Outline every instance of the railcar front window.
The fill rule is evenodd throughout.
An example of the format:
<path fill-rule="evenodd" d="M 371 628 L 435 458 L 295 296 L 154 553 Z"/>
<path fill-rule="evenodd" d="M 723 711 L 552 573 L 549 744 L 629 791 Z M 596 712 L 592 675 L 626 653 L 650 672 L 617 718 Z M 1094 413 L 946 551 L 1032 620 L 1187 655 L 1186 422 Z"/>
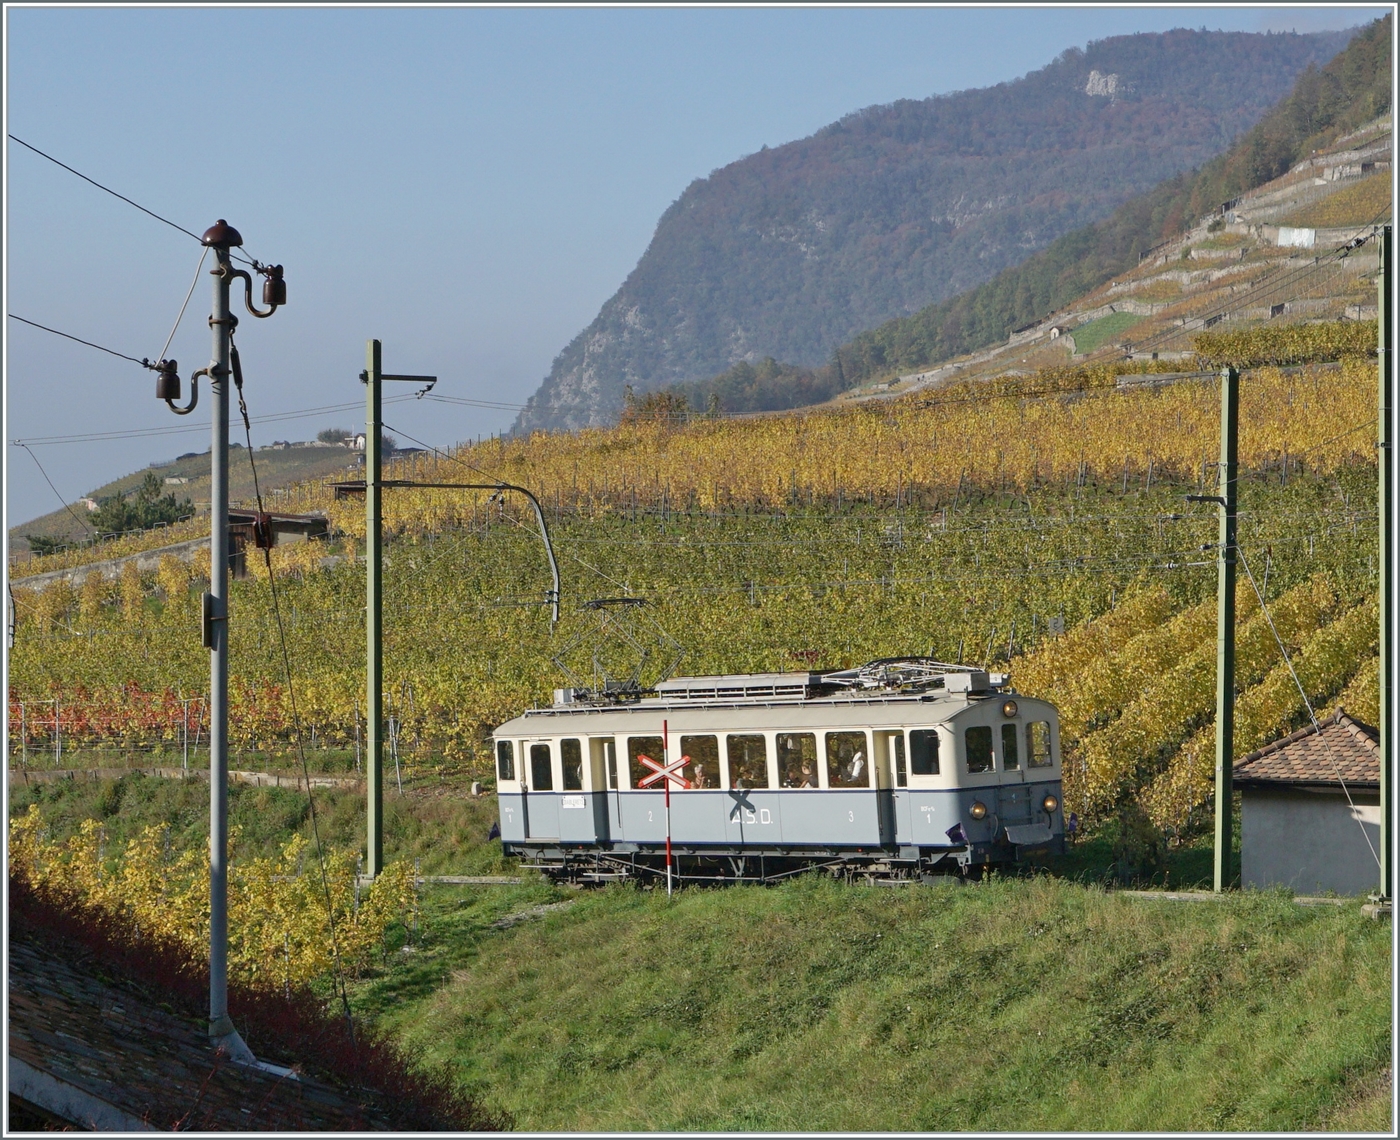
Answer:
<path fill-rule="evenodd" d="M 940 773 L 939 758 L 939 738 L 937 730 L 914 730 L 910 731 L 911 759 L 911 772 L 917 775 L 936 775 Z"/>
<path fill-rule="evenodd" d="M 633 789 L 641 788 L 641 781 L 648 776 L 655 774 L 655 770 L 641 761 L 643 756 L 658 764 L 663 763 L 663 738 L 659 736 L 628 737 L 628 746 L 630 785 Z M 660 781 L 655 781 L 646 787 L 655 790 L 662 790 Z"/>
<path fill-rule="evenodd" d="M 563 789 L 567 791 L 576 791 L 583 789 L 582 772 L 582 753 L 581 744 L 578 739 L 564 739 L 561 743 L 561 755 L 563 774 Z"/>
<path fill-rule="evenodd" d="M 538 791 L 553 791 L 552 767 L 551 763 L 550 746 L 545 743 L 532 744 L 530 750 L 531 772 L 531 790 Z"/>
<path fill-rule="evenodd" d="M 776 737 L 777 756 L 780 788 L 819 788 L 818 766 L 815 733 L 779 733 Z"/>
<path fill-rule="evenodd" d="M 972 726 L 965 730 L 964 738 L 967 769 L 969 773 L 989 772 L 993 770 L 993 734 L 990 726 Z"/>
<path fill-rule="evenodd" d="M 1019 769 L 1018 737 L 1017 726 L 1013 723 L 1002 724 L 1002 762 L 1004 771 L 1014 771 Z"/>
<path fill-rule="evenodd" d="M 727 736 L 726 740 L 728 759 L 728 786 L 732 789 L 748 788 L 765 789 L 769 786 L 767 765 L 766 740 L 762 735 L 740 734 Z"/>
<path fill-rule="evenodd" d="M 869 748 L 865 732 L 828 732 L 825 738 L 827 758 L 828 786 L 832 788 L 853 787 L 868 787 L 870 782 Z"/>
<path fill-rule="evenodd" d="M 893 736 L 895 779 L 896 787 L 907 787 L 906 753 L 904 735 L 900 733 Z"/>
<path fill-rule="evenodd" d="M 618 786 L 618 779 L 616 745 L 614 740 L 606 740 L 603 745 L 605 761 L 607 786 L 609 790 L 616 790 Z"/>
<path fill-rule="evenodd" d="M 514 745 L 512 741 L 506 740 L 501 740 L 496 743 L 498 779 L 509 781 L 515 779 Z"/>
<path fill-rule="evenodd" d="M 1026 729 L 1028 761 L 1028 768 L 1040 768 L 1052 766 L 1050 725 L 1048 721 L 1036 721 L 1028 723 Z"/>
<path fill-rule="evenodd" d="M 713 735 L 681 736 L 680 741 L 681 754 L 685 762 L 682 774 L 690 788 L 696 789 L 715 788 L 719 787 L 719 754 L 717 737 Z"/>

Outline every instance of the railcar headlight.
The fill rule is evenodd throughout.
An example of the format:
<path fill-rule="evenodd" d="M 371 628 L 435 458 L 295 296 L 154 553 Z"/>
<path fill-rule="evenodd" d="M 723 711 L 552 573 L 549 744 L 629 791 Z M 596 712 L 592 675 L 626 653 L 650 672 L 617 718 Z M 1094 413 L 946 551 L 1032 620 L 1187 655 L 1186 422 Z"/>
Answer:
<path fill-rule="evenodd" d="M 1004 717 L 1011 718 L 1016 717 L 1018 710 L 1017 703 L 1013 700 L 1005 700 L 1001 710 Z"/>
<path fill-rule="evenodd" d="M 975 820 L 981 820 L 985 818 L 988 810 L 985 804 L 980 801 L 974 801 L 969 808 L 969 815 Z"/>
<path fill-rule="evenodd" d="M 1053 794 L 1046 794 L 1042 802 L 1043 810 L 1048 814 L 1052 814 L 1059 808 L 1059 799 Z"/>

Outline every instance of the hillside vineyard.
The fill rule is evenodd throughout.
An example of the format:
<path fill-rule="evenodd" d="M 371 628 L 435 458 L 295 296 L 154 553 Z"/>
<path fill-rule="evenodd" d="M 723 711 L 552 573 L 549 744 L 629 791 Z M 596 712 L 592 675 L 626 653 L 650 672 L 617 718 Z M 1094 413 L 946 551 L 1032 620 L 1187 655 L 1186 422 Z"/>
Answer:
<path fill-rule="evenodd" d="M 1213 625 L 1198 608 L 1214 595 L 1214 510 L 1182 501 L 1207 486 L 1218 417 L 1218 391 L 1210 378 L 1119 390 L 1109 370 L 1007 379 L 1001 389 L 775 419 L 656 423 L 464 447 L 458 458 L 536 490 L 548 511 L 563 574 L 564 618 L 552 637 L 541 600 L 549 577 L 533 519 L 480 497 L 427 490 L 386 495 L 386 684 L 405 762 L 490 772 L 487 733 L 564 682 L 549 658 L 592 619 L 580 604 L 593 597 L 645 596 L 655 622 L 684 644 L 686 673 L 728 673 L 843 666 L 909 653 L 1008 667 L 1020 692 L 1057 688 L 1085 662 L 1092 676 L 1132 658 L 1165 663 L 1153 682 L 1177 695 L 1137 710 L 1126 692 L 1075 681 L 1064 702 L 1066 807 L 1083 812 L 1137 787 L 1164 820 L 1184 818 L 1198 799 L 1206 669 L 1175 668 L 1213 651 Z M 1359 615 L 1375 587 L 1374 365 L 1364 358 L 1288 371 L 1262 367 L 1242 381 L 1242 545 L 1319 700 L 1341 695 L 1358 713 L 1374 701 L 1373 631 Z M 12 661 L 11 721 L 20 723 L 19 702 L 60 701 L 67 740 L 144 748 L 179 740 L 181 703 L 202 656 L 189 565 L 170 559 L 159 576 L 16 591 L 20 621 Z M 305 487 L 296 506 L 324 508 L 346 538 L 274 549 L 304 729 L 326 747 L 353 748 L 363 681 L 362 565 L 348 561 L 363 527 L 363 507 Z M 266 585 L 255 576 L 234 593 L 234 738 L 253 763 L 273 763 L 290 748 L 291 721 Z M 1300 713 L 1241 584 L 1243 705 L 1258 702 L 1240 744 Z M 454 458 L 420 459 L 390 474 L 446 480 L 461 470 Z M 30 713 L 36 751 L 50 732 Z M 1314 643 L 1318 627 L 1337 636 Z"/>

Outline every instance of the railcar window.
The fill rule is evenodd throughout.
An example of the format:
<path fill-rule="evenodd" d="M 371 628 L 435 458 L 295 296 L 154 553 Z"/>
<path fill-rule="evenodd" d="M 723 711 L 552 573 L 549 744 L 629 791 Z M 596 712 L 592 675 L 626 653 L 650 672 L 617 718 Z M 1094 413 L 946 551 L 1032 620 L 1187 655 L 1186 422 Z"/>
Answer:
<path fill-rule="evenodd" d="M 914 775 L 936 775 L 940 773 L 939 758 L 939 736 L 937 730 L 914 730 L 910 731 L 911 770 Z"/>
<path fill-rule="evenodd" d="M 552 770 L 550 750 L 550 746 L 545 743 L 537 743 L 530 746 L 531 776 L 531 791 L 548 791 L 553 790 Z"/>
<path fill-rule="evenodd" d="M 865 732 L 828 732 L 825 737 L 827 760 L 828 786 L 832 788 L 849 787 L 869 787 L 870 780 L 869 748 Z"/>
<path fill-rule="evenodd" d="M 779 786 L 785 788 L 819 788 L 819 773 L 815 733 L 778 733 L 776 737 L 779 782 Z"/>
<path fill-rule="evenodd" d="M 1026 727 L 1028 762 L 1028 767 L 1033 768 L 1050 767 L 1053 762 L 1051 751 L 1050 725 L 1048 721 L 1029 722 Z"/>
<path fill-rule="evenodd" d="M 564 739 L 561 743 L 561 757 L 563 773 L 563 789 L 567 791 L 583 789 L 582 773 L 582 753 L 581 744 L 578 739 Z"/>
<path fill-rule="evenodd" d="M 907 787 L 906 753 L 903 733 L 897 733 L 892 738 L 894 753 L 895 781 L 897 787 Z"/>
<path fill-rule="evenodd" d="M 964 738 L 967 769 L 969 773 L 989 772 L 993 770 L 992 730 L 990 726 L 972 726 L 965 730 Z"/>
<path fill-rule="evenodd" d="M 497 744 L 497 756 L 498 778 L 502 780 L 515 780 L 514 748 L 513 742 L 508 740 L 499 740 Z"/>
<path fill-rule="evenodd" d="M 765 789 L 769 787 L 767 766 L 766 741 L 762 735 L 727 735 L 726 741 L 728 757 L 728 785 L 730 789 L 746 788 Z"/>
<path fill-rule="evenodd" d="M 615 740 L 606 740 L 603 745 L 605 758 L 607 787 L 611 790 L 616 790 L 618 786 L 616 747 Z"/>
<path fill-rule="evenodd" d="M 642 763 L 640 757 L 644 756 L 658 764 L 663 763 L 663 738 L 659 736 L 628 737 L 628 746 L 630 785 L 632 789 L 640 788 L 642 779 L 654 774 L 655 770 Z M 646 786 L 652 790 L 663 790 L 660 780 Z"/>
<path fill-rule="evenodd" d="M 682 774 L 690 787 L 695 789 L 714 788 L 719 787 L 719 754 L 717 737 L 713 735 L 697 735 L 693 736 L 681 736 L 680 741 L 681 755 L 686 761 Z"/>
<path fill-rule="evenodd" d="M 1019 769 L 1018 737 L 1017 726 L 1013 723 L 1004 723 L 1002 727 L 1002 762 L 1004 771 L 1014 771 Z"/>

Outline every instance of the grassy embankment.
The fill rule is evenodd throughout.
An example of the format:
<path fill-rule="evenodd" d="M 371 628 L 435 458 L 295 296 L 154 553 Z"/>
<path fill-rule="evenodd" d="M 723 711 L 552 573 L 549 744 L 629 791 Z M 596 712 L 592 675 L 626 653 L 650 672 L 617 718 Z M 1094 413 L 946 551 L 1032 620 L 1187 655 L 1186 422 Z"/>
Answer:
<path fill-rule="evenodd" d="M 1357 906 L 1301 908 L 1282 895 L 1251 895 L 1218 904 L 1147 901 L 1047 878 L 889 892 L 806 879 L 779 888 L 684 892 L 671 903 L 660 893 L 617 888 L 590 894 L 502 930 L 501 911 L 549 898 L 543 891 L 511 899 L 463 891 L 434 895 L 424 945 L 382 977 L 360 985 L 356 1000 L 437 1060 L 448 1060 L 486 1102 L 510 1109 L 528 1129 L 1108 1130 L 1382 1128 L 1388 1119 L 1390 929 L 1361 918 Z"/>
<path fill-rule="evenodd" d="M 851 887 L 810 878 L 775 889 L 687 890 L 669 904 L 660 893 L 623 888 L 580 895 L 529 878 L 518 887 L 427 887 L 418 936 L 399 930 L 351 996 L 357 1009 L 453 1067 L 483 1102 L 515 1113 L 520 1127 L 546 1129 L 1381 1129 L 1388 1115 L 1390 929 L 1360 917 L 1358 904 L 1301 908 L 1280 894 L 1246 895 L 1221 904 L 1157 902 L 1109 894 L 1093 882 L 1013 878 L 960 889 Z M 106 821 L 112 850 L 147 823 L 165 820 L 179 843 L 200 841 L 205 785 L 136 778 L 114 784 L 82 783 L 16 788 L 13 810 L 37 800 L 58 835 L 93 815 Z M 389 856 L 422 860 L 423 873 L 503 871 L 498 844 L 483 841 L 495 801 L 463 797 L 389 796 L 385 831 Z M 286 790 L 236 788 L 230 810 L 250 854 L 272 849 L 291 831 L 308 831 L 306 797 Z M 322 834 L 336 845 L 354 842 L 363 823 L 359 796 L 330 791 L 317 794 Z M 1102 835 L 1058 863 L 1057 870 L 1087 881 L 1102 877 L 1112 853 Z M 1209 872 L 1204 847 L 1173 851 L 1168 881 L 1188 885 Z"/>

